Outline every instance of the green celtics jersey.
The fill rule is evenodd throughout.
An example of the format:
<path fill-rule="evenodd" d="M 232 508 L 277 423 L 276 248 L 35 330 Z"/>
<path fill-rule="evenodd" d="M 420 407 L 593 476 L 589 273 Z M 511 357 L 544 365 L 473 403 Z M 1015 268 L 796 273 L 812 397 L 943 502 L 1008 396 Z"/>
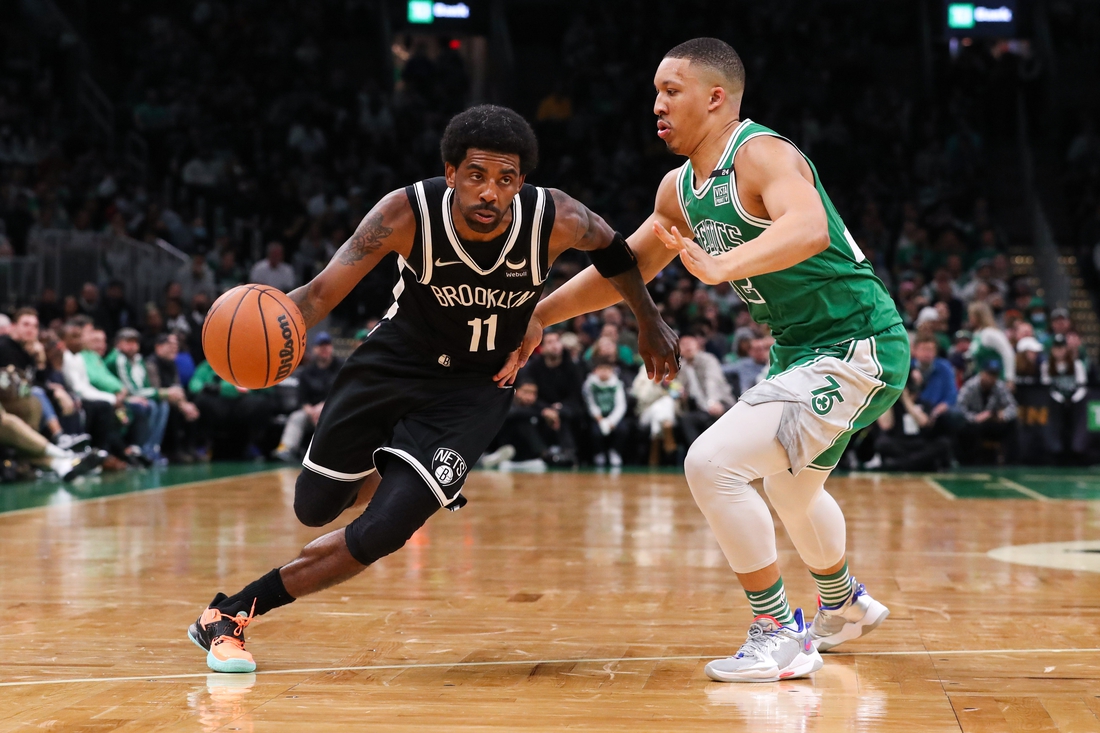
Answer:
<path fill-rule="evenodd" d="M 856 339 L 864 339 L 902 322 L 891 297 L 856 244 L 825 191 L 813 163 L 807 159 L 827 215 L 830 238 L 829 248 L 787 269 L 730 283 L 748 307 L 754 320 L 769 325 L 778 346 L 828 346 Z M 700 172 L 701 188 L 695 188 L 695 173 L 689 160 L 680 170 L 677 185 L 682 214 L 693 231 L 697 243 L 715 257 L 761 235 L 772 222 L 749 214 L 738 199 L 734 159 L 740 147 L 750 139 L 764 135 L 784 138 L 773 131 L 746 118 L 734 131 L 714 173 Z"/>

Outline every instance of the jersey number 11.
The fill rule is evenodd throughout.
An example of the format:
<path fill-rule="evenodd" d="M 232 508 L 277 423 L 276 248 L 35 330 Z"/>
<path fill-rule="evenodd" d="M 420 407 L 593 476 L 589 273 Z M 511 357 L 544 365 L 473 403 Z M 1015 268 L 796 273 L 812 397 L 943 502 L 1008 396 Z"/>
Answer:
<path fill-rule="evenodd" d="M 473 319 L 468 321 L 468 325 L 472 327 L 472 332 L 469 351 L 474 352 L 479 351 L 483 324 L 485 325 L 486 333 L 486 351 L 491 351 L 495 350 L 495 342 L 497 327 L 497 322 L 498 314 L 495 314 L 486 319 Z"/>

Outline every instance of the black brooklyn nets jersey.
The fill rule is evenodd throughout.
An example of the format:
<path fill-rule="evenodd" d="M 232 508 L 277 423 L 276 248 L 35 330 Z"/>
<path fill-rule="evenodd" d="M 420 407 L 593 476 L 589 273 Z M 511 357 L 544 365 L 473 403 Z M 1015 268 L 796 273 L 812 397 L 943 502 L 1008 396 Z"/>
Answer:
<path fill-rule="evenodd" d="M 399 257 L 399 280 L 394 290 L 395 301 L 385 317 L 433 356 L 440 364 L 492 374 L 502 366 L 510 352 L 520 345 L 533 311 L 541 295 L 549 267 L 549 241 L 555 218 L 554 202 L 548 190 L 526 184 L 511 202 L 512 220 L 508 230 L 491 242 L 460 241 L 452 219 L 453 191 L 441 177 L 421 181 L 405 189 L 416 219 L 417 229 L 409 258 Z"/>

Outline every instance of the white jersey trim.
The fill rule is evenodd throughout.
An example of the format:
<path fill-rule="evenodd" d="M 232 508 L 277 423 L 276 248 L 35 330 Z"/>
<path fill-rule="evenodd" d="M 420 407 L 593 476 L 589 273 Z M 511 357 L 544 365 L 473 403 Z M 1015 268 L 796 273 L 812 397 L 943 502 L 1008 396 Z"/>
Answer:
<path fill-rule="evenodd" d="M 532 281 L 535 286 L 541 285 L 545 279 L 545 274 L 541 270 L 540 264 L 541 262 L 539 246 L 541 238 L 541 230 L 544 216 L 546 192 L 544 188 L 536 187 L 536 200 L 531 235 L 531 251 L 530 260 Z"/>
<path fill-rule="evenodd" d="M 731 163 L 731 180 L 730 184 L 732 201 L 739 215 L 743 217 L 749 223 L 765 228 L 769 227 L 774 221 L 769 219 L 758 217 L 748 213 L 740 200 L 737 190 L 735 165 L 736 155 L 735 151 L 734 159 Z M 794 143 L 786 137 L 770 131 L 759 131 L 746 136 L 737 147 L 737 152 L 751 139 L 765 136 L 778 138 L 793 146 L 798 153 L 808 162 L 808 159 Z M 815 184 L 818 182 L 815 174 Z"/>
<path fill-rule="evenodd" d="M 735 129 L 731 135 L 718 161 L 719 168 L 728 157 L 738 136 L 744 127 L 752 121 L 745 119 Z M 701 199 L 709 191 L 714 179 L 710 177 L 710 172 L 707 173 L 707 177 L 700 189 L 695 189 L 694 178 L 694 169 L 692 175 L 691 188 L 696 199 Z"/>
<path fill-rule="evenodd" d="M 405 283 L 403 277 L 403 270 L 408 266 L 406 260 L 400 255 L 398 255 L 398 274 L 397 281 L 392 291 L 392 296 L 394 301 L 381 320 L 388 320 L 397 314 L 399 307 L 399 299 L 403 292 L 405 287 Z"/>
<path fill-rule="evenodd" d="M 685 162 L 681 167 L 677 180 L 677 199 L 684 221 L 691 230 L 694 236 L 694 227 L 687 210 L 684 198 L 684 190 L 685 178 L 689 169 L 689 162 Z"/>
<path fill-rule="evenodd" d="M 346 473 L 337 471 L 323 467 L 313 462 L 310 458 L 310 452 L 312 445 L 312 438 L 303 460 L 303 465 L 312 471 L 326 477 L 336 480 L 348 482 L 362 479 L 374 472 L 377 469 L 373 468 L 366 471 L 358 473 Z"/>
<path fill-rule="evenodd" d="M 423 266 L 418 281 L 423 284 L 428 284 L 431 279 L 433 270 L 432 251 L 432 235 L 430 215 L 422 180 L 413 185 L 421 218 L 421 240 L 423 260 Z"/>
<path fill-rule="evenodd" d="M 442 507 L 447 507 L 455 501 L 461 493 L 461 489 L 449 500 L 431 472 L 426 468 L 410 453 L 398 448 L 384 446 L 376 449 L 375 454 L 381 452 L 388 453 L 399 458 L 404 461 L 410 466 L 424 479 Z"/>
<path fill-rule="evenodd" d="M 442 213 L 444 226 L 447 236 L 460 260 L 477 273 L 483 275 L 489 275 L 501 265 L 517 241 L 523 220 L 522 203 L 518 194 L 513 200 L 513 218 L 508 238 L 496 262 L 487 270 L 481 269 L 463 248 L 454 228 L 450 205 L 455 190 L 449 187 L 442 198 Z"/>

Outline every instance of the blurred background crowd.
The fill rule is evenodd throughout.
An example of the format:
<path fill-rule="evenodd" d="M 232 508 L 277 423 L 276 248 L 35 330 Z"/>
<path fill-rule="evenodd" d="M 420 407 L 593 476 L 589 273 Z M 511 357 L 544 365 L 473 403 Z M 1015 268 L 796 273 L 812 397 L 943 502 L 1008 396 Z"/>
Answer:
<path fill-rule="evenodd" d="M 470 102 L 491 99 L 519 109 L 537 129 L 543 160 L 528 182 L 565 189 L 626 234 L 645 221 L 660 176 L 679 163 L 654 135 L 652 73 L 665 50 L 694 34 L 729 40 L 744 58 L 748 81 L 742 114 L 784 133 L 812 158 L 849 229 L 894 297 L 914 340 L 910 385 L 894 410 L 855 439 L 842 467 L 935 470 L 967 462 L 1088 463 L 1098 460 L 1090 408 L 1097 375 L 1094 292 L 1100 279 L 1100 143 L 1095 124 L 1100 63 L 1093 42 L 1100 29 L 1100 11 L 1089 2 L 1046 2 L 1042 22 L 1047 41 L 947 41 L 936 30 L 937 3 L 796 2 L 732 3 L 717 18 L 702 0 L 484 3 L 486 41 L 405 27 L 401 5 L 373 0 L 165 0 L 155 3 L 118 0 L 93 9 L 86 2 L 55 0 L 0 8 L 5 73 L 0 76 L 0 275 L 10 278 L 0 325 L 0 442 L 21 453 L 46 450 L 27 431 L 66 451 L 90 444 L 112 454 L 107 469 L 224 458 L 296 460 L 302 455 L 336 369 L 389 306 L 397 264 L 384 260 L 311 339 L 309 359 L 290 380 L 271 390 L 247 393 L 221 381 L 203 361 L 200 331 L 211 302 L 232 285 L 259 281 L 289 292 L 318 272 L 377 200 L 392 189 L 441 173 L 439 138 L 447 119 Z M 682 336 L 683 372 L 670 386 L 652 385 L 639 372 L 636 326 L 627 308 L 611 308 L 554 329 L 518 381 L 514 410 L 485 465 L 537 470 L 546 465 L 676 465 L 693 439 L 768 373 L 771 338 L 727 285 L 703 287 L 674 262 L 650 286 L 665 318 Z M 175 268 L 151 291 L 124 277 L 45 278 L 34 293 L 10 284 L 56 232 L 94 233 L 171 252 Z M 1053 299 L 1040 267 L 1029 187 L 1045 208 L 1045 229 L 1059 242 L 1070 282 L 1085 296 Z M 111 114 L 108 138 L 72 117 L 90 87 Z M 554 265 L 548 292 L 587 265 L 586 256 L 569 254 Z"/>

